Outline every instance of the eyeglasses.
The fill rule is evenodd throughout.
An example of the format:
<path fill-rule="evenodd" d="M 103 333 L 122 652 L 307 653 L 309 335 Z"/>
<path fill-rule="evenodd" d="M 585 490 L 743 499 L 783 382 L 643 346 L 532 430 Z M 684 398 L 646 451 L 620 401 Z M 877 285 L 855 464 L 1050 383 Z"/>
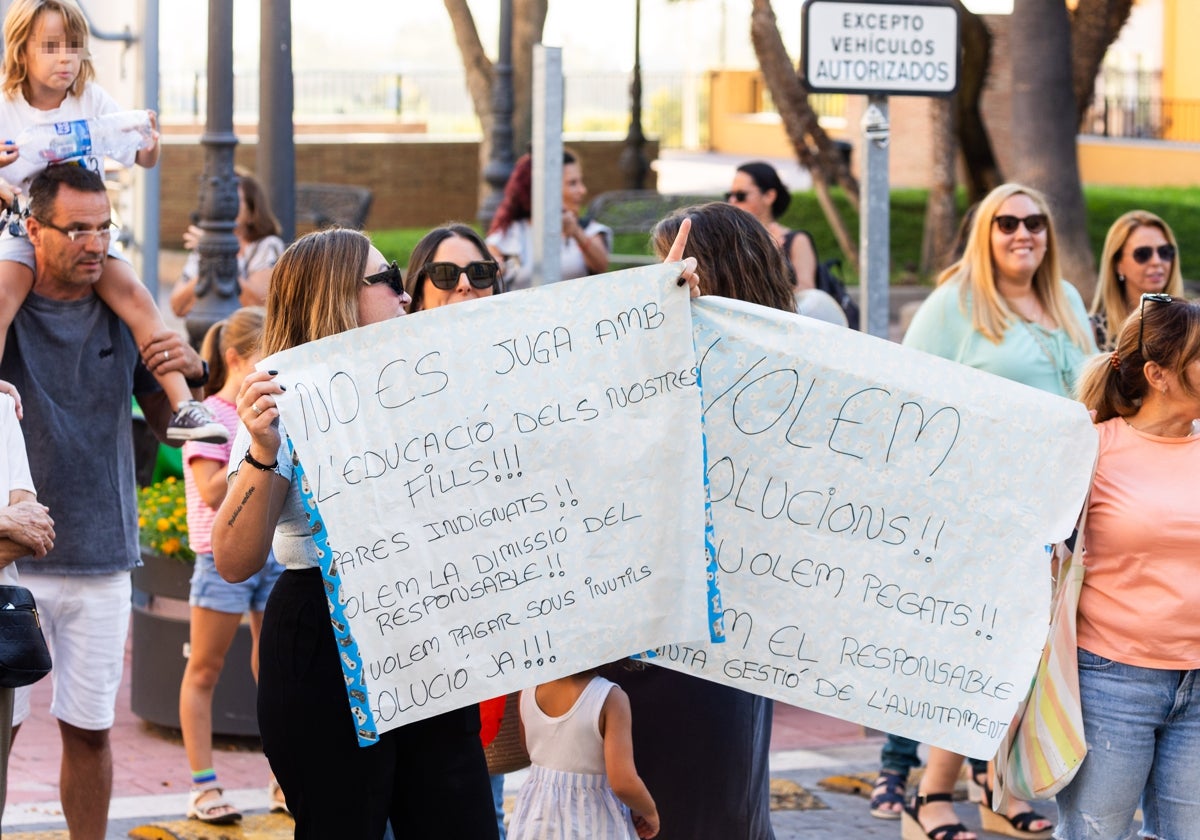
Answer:
<path fill-rule="evenodd" d="M 724 193 L 726 202 L 735 201 L 739 203 L 745 202 L 749 196 L 749 192 L 745 190 L 738 190 L 734 191 L 729 191 Z"/>
<path fill-rule="evenodd" d="M 1145 305 L 1147 301 L 1151 301 L 1161 303 L 1170 303 L 1175 300 L 1170 294 L 1162 293 L 1142 293 L 1141 298 L 1139 317 L 1139 328 L 1138 349 L 1139 355 L 1145 358 L 1143 350 L 1144 320 L 1144 315 Z"/>
<path fill-rule="evenodd" d="M 94 239 L 104 243 L 108 242 L 114 233 L 119 231 L 119 227 L 111 222 L 97 229 L 67 229 L 42 219 L 36 219 L 39 224 L 63 234 L 74 244 L 79 244 L 80 240 L 90 241 Z"/>
<path fill-rule="evenodd" d="M 465 273 L 471 286 L 476 289 L 484 289 L 493 287 L 499 275 L 500 265 L 493 261 L 471 261 L 464 267 L 452 262 L 431 262 L 422 269 L 422 275 L 428 278 L 436 288 L 445 291 L 451 291 L 457 286 L 461 275 Z"/>
<path fill-rule="evenodd" d="M 1038 234 L 1047 227 L 1048 221 L 1046 214 L 1032 214 L 1023 218 L 1011 215 L 996 215 L 993 220 L 1002 233 L 1008 235 L 1014 234 L 1020 225 L 1024 224 L 1026 230 L 1031 234 Z"/>
<path fill-rule="evenodd" d="M 383 283 L 387 284 L 396 295 L 403 297 L 405 293 L 402 274 L 396 262 L 392 261 L 385 270 L 363 277 L 363 283 L 369 286 Z"/>
<path fill-rule="evenodd" d="M 1149 246 L 1142 246 L 1134 249 L 1129 253 L 1136 264 L 1143 265 L 1148 263 L 1156 251 L 1161 261 L 1165 262 L 1169 262 L 1173 261 L 1176 255 L 1176 247 L 1170 244 L 1164 244 L 1156 247 Z"/>

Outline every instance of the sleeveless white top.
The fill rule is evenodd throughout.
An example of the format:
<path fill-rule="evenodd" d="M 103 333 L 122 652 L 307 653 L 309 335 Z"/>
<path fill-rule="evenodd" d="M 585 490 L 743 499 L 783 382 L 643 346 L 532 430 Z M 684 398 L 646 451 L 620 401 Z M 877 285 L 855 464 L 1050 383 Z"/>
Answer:
<path fill-rule="evenodd" d="M 595 675 L 575 703 L 566 713 L 558 717 L 550 717 L 537 706 L 534 688 L 522 691 L 520 699 L 520 713 L 525 729 L 526 742 L 532 763 L 554 770 L 587 774 L 605 774 L 603 739 L 598 726 L 599 716 L 608 694 L 614 684 L 606 679 Z"/>

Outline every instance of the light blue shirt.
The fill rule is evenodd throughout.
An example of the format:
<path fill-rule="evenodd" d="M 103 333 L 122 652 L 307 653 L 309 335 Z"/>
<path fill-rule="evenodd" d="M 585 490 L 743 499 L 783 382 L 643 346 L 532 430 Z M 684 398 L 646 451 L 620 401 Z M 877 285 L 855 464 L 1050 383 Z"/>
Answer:
<path fill-rule="evenodd" d="M 903 340 L 904 345 L 1058 395 L 1072 398 L 1088 356 L 1096 352 L 1089 320 L 1080 295 L 1070 283 L 1060 280 L 1060 286 L 1089 345 L 1086 353 L 1075 344 L 1064 329 L 1049 330 L 1037 324 L 1016 319 L 1009 323 L 999 344 L 994 343 L 973 328 L 970 315 L 971 296 L 962 297 L 959 283 L 947 283 L 935 289 L 918 310 Z"/>

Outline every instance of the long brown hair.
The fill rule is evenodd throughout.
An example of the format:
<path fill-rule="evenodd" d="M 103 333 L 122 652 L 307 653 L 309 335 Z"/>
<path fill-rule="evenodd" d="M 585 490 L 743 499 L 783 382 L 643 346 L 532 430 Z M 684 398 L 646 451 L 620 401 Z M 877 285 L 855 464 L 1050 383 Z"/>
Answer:
<path fill-rule="evenodd" d="M 264 356 L 358 327 L 358 294 L 363 279 L 370 247 L 368 238 L 359 231 L 342 228 L 331 228 L 312 232 L 298 239 L 284 251 L 274 268 L 267 293 L 266 322 L 263 338 Z"/>
<path fill-rule="evenodd" d="M 88 26 L 86 18 L 75 0 L 15 0 L 10 6 L 4 20 L 4 52 L 3 65 L 4 79 L 1 86 L 7 98 L 13 99 L 19 90 L 27 94 L 28 69 L 25 49 L 31 46 L 30 41 L 36 23 L 41 14 L 56 12 L 62 15 L 67 36 L 80 44 L 83 51 L 79 73 L 68 89 L 68 94 L 78 96 L 95 76 L 95 70 L 87 50 L 88 40 Z"/>
<path fill-rule="evenodd" d="M 657 223 L 651 235 L 652 246 L 660 259 L 666 257 L 684 219 L 691 219 L 691 228 L 683 255 L 697 258 L 701 292 L 754 303 L 794 313 L 796 306 L 790 272 L 780 249 L 764 226 L 751 214 L 724 202 L 712 202 L 679 210 Z"/>

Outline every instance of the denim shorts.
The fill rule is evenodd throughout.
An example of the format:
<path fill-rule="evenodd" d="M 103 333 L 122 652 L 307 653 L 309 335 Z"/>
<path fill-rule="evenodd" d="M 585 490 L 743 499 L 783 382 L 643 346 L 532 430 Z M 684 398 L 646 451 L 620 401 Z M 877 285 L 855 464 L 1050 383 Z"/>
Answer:
<path fill-rule="evenodd" d="M 212 553 L 197 554 L 191 584 L 189 605 L 214 611 L 239 615 L 248 611 L 263 612 L 272 588 L 283 569 L 270 552 L 262 569 L 246 580 L 238 583 L 230 583 L 224 580 L 216 570 Z"/>
<path fill-rule="evenodd" d="M 1114 840 L 1134 836 L 1133 817 L 1140 802 L 1143 812 L 1142 835 L 1167 840 L 1200 840 L 1200 786 L 1196 785 L 1200 766 L 1200 696 L 1195 696 L 1197 671 L 1148 668 L 1126 665 L 1079 648 L 1078 653 L 1079 678 L 1087 754 L 1074 780 L 1056 796 L 1059 816 L 1055 837 L 1061 840 Z"/>

